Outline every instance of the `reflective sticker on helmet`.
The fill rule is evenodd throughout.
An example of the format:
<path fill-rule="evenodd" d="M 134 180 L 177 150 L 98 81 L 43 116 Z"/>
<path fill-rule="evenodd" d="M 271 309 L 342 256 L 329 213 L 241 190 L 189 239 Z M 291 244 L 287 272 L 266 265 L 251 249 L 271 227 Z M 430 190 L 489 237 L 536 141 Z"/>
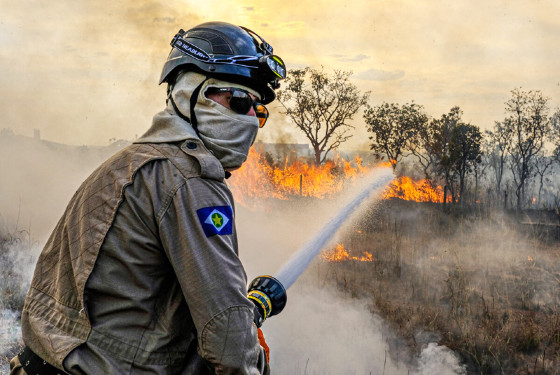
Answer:
<path fill-rule="evenodd" d="M 183 39 L 180 34 L 176 34 L 171 43 L 173 47 L 178 49 L 182 52 L 195 58 L 203 61 L 207 61 L 211 58 L 205 51 Z"/>

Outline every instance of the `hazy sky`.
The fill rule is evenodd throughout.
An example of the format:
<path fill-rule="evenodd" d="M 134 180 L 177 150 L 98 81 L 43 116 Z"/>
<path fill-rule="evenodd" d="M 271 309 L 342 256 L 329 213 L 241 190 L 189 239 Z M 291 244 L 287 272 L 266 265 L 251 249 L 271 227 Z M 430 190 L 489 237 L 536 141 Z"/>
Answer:
<path fill-rule="evenodd" d="M 82 1 L 0 0 L 0 86 L 3 94 L 0 109 L 0 128 L 10 127 L 18 134 L 31 136 L 34 129 L 40 129 L 42 138 L 70 144 L 107 144 L 110 138 L 134 139 L 149 127 L 152 116 L 164 107 L 164 87 L 157 85 L 162 66 L 170 49 L 169 42 L 180 27 L 186 29 L 204 21 L 220 20 L 249 27 L 266 39 L 290 67 L 311 66 L 354 71 L 353 81 L 361 90 L 371 90 L 370 105 L 377 105 L 384 101 L 403 103 L 413 101 L 424 106 L 430 116 L 438 117 L 457 104 L 464 112 L 463 119 L 485 129 L 504 117 L 504 104 L 513 88 L 540 90 L 550 98 L 553 110 L 560 105 L 560 1 L 556 0 L 384 0 L 355 0 L 343 6 L 341 1 L 299 0 L 188 0 Z M 305 140 L 281 115 L 276 113 L 260 136 L 265 142 L 278 138 L 293 141 Z M 368 142 L 359 113 L 355 122 L 357 128 L 351 146 L 365 146 Z"/>

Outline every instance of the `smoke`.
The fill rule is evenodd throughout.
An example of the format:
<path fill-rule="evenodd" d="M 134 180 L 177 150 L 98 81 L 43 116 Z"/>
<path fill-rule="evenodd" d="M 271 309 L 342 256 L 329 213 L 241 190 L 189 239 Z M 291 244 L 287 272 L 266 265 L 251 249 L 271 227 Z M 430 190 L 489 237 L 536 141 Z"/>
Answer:
<path fill-rule="evenodd" d="M 388 324 L 370 310 L 372 301 L 358 296 L 350 296 L 333 289 L 331 284 L 317 268 L 319 260 L 315 260 L 292 287 L 287 292 L 288 299 L 286 307 L 279 315 L 270 318 L 263 324 L 263 331 L 271 350 L 271 365 L 275 374 L 385 374 L 442 375 L 465 374 L 465 370 L 454 353 L 448 349 L 428 340 L 418 357 L 408 350 L 406 345 L 388 328 Z M 259 275 L 267 274 L 272 275 L 299 249 L 311 238 L 359 192 L 363 190 L 365 181 L 357 181 L 356 185 L 335 199 L 298 202 L 278 202 L 272 206 L 253 209 L 238 207 L 236 213 L 241 257 L 250 280 Z M 357 210 L 352 217 L 362 218 L 363 207 Z M 350 219 L 341 229 L 341 233 L 353 223 Z M 375 220 L 376 214 L 369 214 L 365 220 Z M 336 235 L 331 243 L 341 236 Z"/>
<path fill-rule="evenodd" d="M 0 278 L 0 374 L 9 373 L 7 365 L 3 360 L 5 358 L 9 359 L 18 352 L 23 343 L 21 339 L 20 323 L 19 322 L 20 314 L 31 279 L 38 254 L 40 250 L 36 243 L 32 243 L 26 231 L 21 231 L 14 233 L 7 230 L 5 224 L 0 222 L 0 269 L 2 269 L 2 278 Z"/>
<path fill-rule="evenodd" d="M 5 129 L 0 132 L 0 173 L 1 178 L 0 189 L 0 268 L 3 273 L 0 283 L 0 359 L 12 357 L 22 344 L 19 323 L 20 312 L 32 277 L 37 258 L 44 243 L 64 210 L 70 198 L 81 183 L 100 163 L 122 145 L 115 144 L 111 147 L 102 148 L 92 147 L 73 147 L 21 136 Z M 1 363 L 0 373 L 8 373 L 7 364 Z"/>
<path fill-rule="evenodd" d="M 36 241 L 44 242 L 63 212 L 70 198 L 85 178 L 105 159 L 117 150 L 123 144 L 115 144 L 110 147 L 75 147 L 43 141 L 17 135 L 12 132 L 4 130 L 0 133 L 0 165 L 0 175 L 2 179 L 0 186 L 0 221 L 3 221 L 8 233 L 13 233 L 23 230 L 27 231 L 30 237 Z"/>
<path fill-rule="evenodd" d="M 394 178 L 391 169 L 379 169 L 372 173 L 374 176 L 370 185 L 353 199 L 348 205 L 344 206 L 330 222 L 321 229 L 305 247 L 297 253 L 280 269 L 276 275 L 278 279 L 286 288 L 290 287 L 318 253 L 323 249 L 330 239 L 330 238 L 348 219 L 358 209 L 365 199 L 372 195 L 378 198 L 388 183 Z"/>
<path fill-rule="evenodd" d="M 278 316 L 273 317 L 263 325 L 263 331 L 271 349 L 271 366 L 277 374 L 408 374 L 408 367 L 394 362 L 387 340 L 388 336 L 381 319 L 367 311 L 367 301 L 349 298 L 338 294 L 332 290 L 301 282 L 288 290 L 288 303 L 284 311 Z"/>
<path fill-rule="evenodd" d="M 200 18 L 183 5 L 151 0 L 108 2 L 75 2 L 64 0 L 48 4 L 34 1 L 12 2 L 3 7 L 0 42 L 3 73 L 0 77 L 3 99 L 0 105 L 2 126 L 16 128 L 25 135 L 30 135 L 34 129 L 40 129 L 46 139 L 72 144 L 107 144 L 108 138 L 132 139 L 146 129 L 153 114 L 165 107 L 165 86 L 158 86 L 160 73 L 169 51 L 171 38 L 181 28 L 187 28 L 201 22 Z"/>
<path fill-rule="evenodd" d="M 4 309 L 0 309 L 0 374 L 10 374 L 9 364 L 9 360 L 18 352 L 18 348 L 23 344 L 21 338 L 19 319 L 19 315 L 16 311 Z"/>
<path fill-rule="evenodd" d="M 458 359 L 452 351 L 445 347 L 437 345 L 436 343 L 429 343 L 427 347 L 422 351 L 419 360 L 418 375 L 428 375 L 451 374 L 466 374 L 465 367 L 459 363 Z"/>
<path fill-rule="evenodd" d="M 0 355 L 4 355 L 7 353 L 13 354 L 14 342 L 19 344 L 20 340 L 20 336 L 19 312 L 7 309 L 0 309 Z"/>

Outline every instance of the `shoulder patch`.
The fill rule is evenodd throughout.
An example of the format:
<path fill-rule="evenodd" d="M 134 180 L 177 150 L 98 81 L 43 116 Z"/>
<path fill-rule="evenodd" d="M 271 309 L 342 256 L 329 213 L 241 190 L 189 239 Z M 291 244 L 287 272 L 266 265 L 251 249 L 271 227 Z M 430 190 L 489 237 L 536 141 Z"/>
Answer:
<path fill-rule="evenodd" d="M 213 206 L 202 208 L 197 210 L 197 215 L 207 238 L 216 235 L 227 235 L 233 233 L 233 212 L 231 206 Z"/>

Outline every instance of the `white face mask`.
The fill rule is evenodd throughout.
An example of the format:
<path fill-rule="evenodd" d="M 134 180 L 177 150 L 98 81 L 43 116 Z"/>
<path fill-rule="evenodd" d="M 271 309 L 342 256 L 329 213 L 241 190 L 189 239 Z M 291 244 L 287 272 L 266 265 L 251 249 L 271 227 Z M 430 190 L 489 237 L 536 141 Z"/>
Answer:
<path fill-rule="evenodd" d="M 239 168 L 247 158 L 248 152 L 256 137 L 259 127 L 258 117 L 239 114 L 208 98 L 204 94 L 208 87 L 238 87 L 258 95 L 252 90 L 246 87 L 211 78 L 203 83 L 194 110 L 197 122 L 198 135 L 205 145 L 221 163 L 224 169 L 229 171 Z M 175 102 L 179 110 L 185 114 L 190 114 L 190 97 L 195 89 L 206 77 L 196 73 L 188 73 L 178 78 L 172 93 Z"/>

